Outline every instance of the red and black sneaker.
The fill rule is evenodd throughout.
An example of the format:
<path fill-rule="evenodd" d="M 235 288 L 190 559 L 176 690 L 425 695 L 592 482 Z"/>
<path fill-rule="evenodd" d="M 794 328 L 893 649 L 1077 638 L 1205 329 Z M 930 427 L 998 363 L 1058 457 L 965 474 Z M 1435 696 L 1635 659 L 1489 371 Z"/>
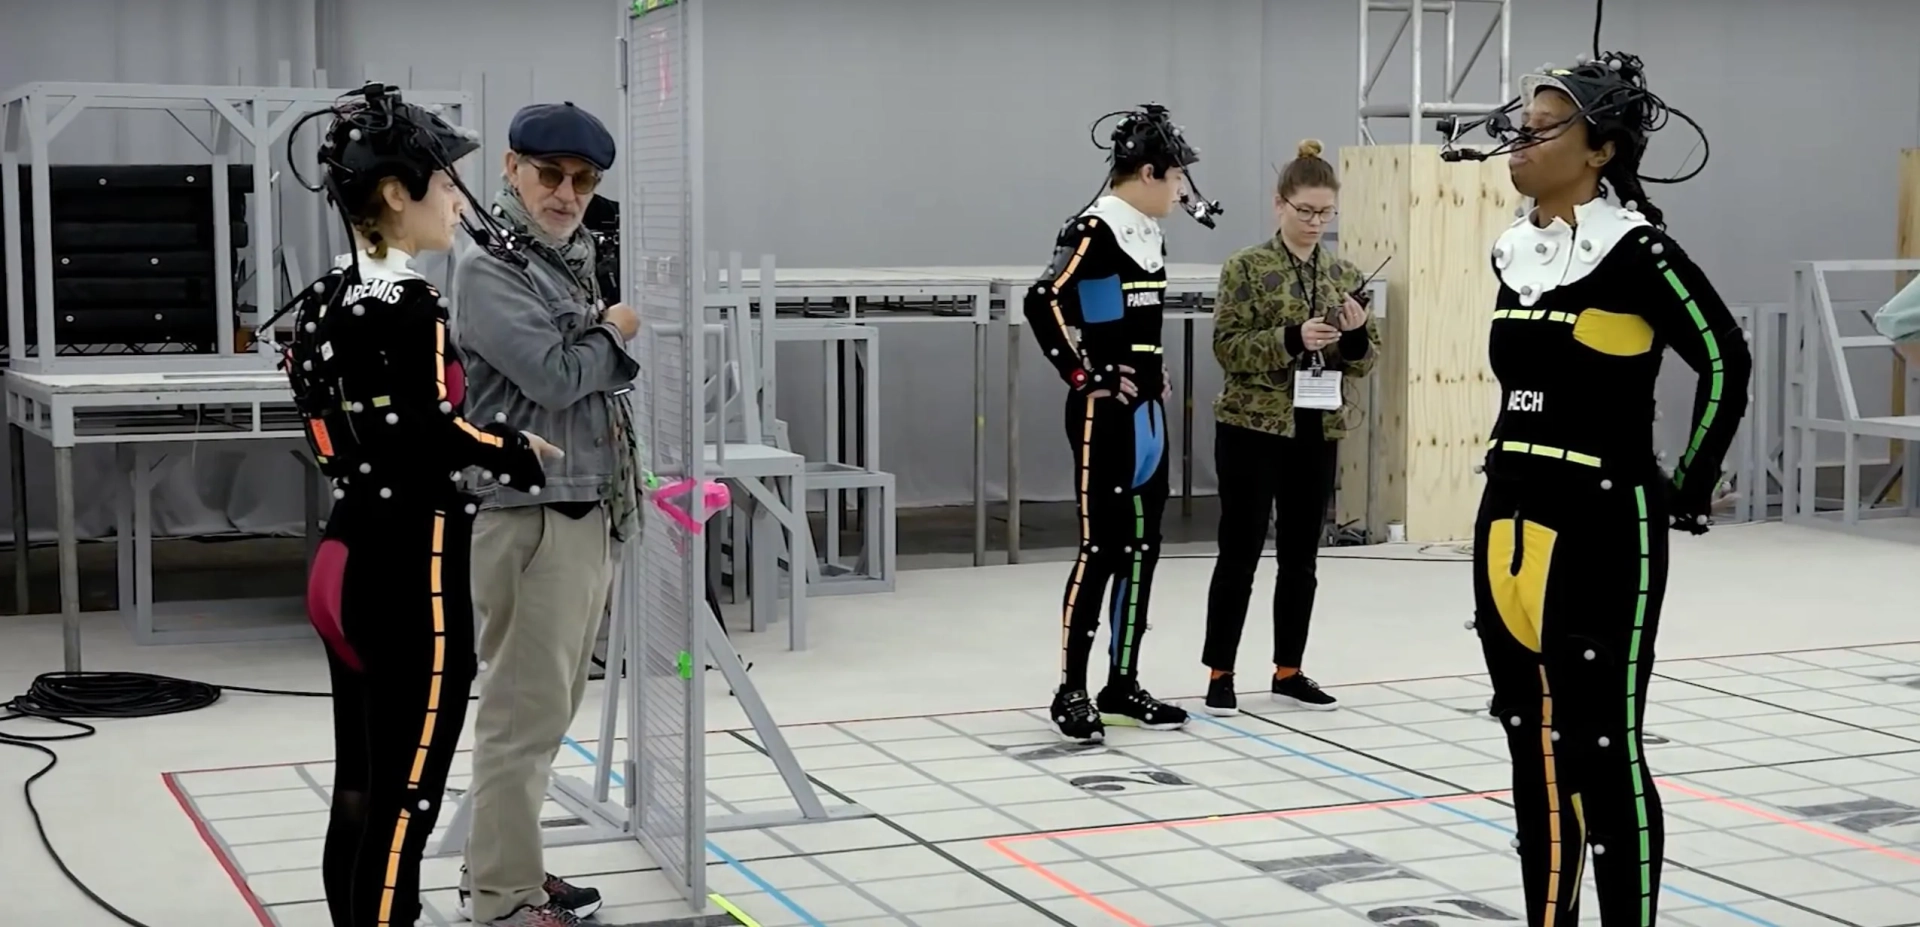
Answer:
<path fill-rule="evenodd" d="M 573 913 L 576 917 L 585 918 L 590 917 L 602 907 L 603 901 L 601 894 L 597 889 L 573 885 L 558 876 L 547 874 L 543 887 L 552 903 Z"/>
<path fill-rule="evenodd" d="M 549 896 L 549 906 L 542 906 L 563 910 L 576 918 L 590 917 L 602 907 L 603 899 L 597 889 L 573 885 L 560 877 L 547 873 L 542 888 Z M 471 921 L 471 891 L 466 878 L 466 871 L 463 866 L 461 882 L 457 892 L 459 915 Z M 543 913 L 537 908 L 523 908 L 515 912 L 515 916 L 519 916 L 524 912 L 530 912 L 527 917 Z M 510 918 L 506 921 L 497 923 L 519 925 Z"/>

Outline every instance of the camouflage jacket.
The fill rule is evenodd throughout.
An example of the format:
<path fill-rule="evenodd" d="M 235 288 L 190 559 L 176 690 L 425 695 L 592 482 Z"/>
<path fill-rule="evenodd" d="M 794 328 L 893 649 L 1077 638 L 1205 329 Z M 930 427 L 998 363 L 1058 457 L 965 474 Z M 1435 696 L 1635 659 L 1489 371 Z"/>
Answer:
<path fill-rule="evenodd" d="M 1214 402 L 1215 421 L 1289 437 L 1294 434 L 1294 412 L 1291 394 L 1293 373 L 1309 361 L 1299 331 L 1311 311 L 1307 288 L 1318 277 L 1317 311 L 1323 318 L 1364 282 L 1365 274 L 1349 262 L 1337 258 L 1323 247 L 1316 250 L 1312 264 L 1296 261 L 1277 237 L 1233 254 L 1222 266 L 1214 310 L 1213 351 L 1225 374 L 1223 390 Z M 1368 375 L 1376 361 L 1381 338 L 1377 321 L 1370 315 L 1367 322 L 1321 353 L 1327 369 L 1344 372 L 1342 410 L 1323 417 L 1323 434 L 1329 440 L 1343 437 L 1360 422 L 1355 379 Z"/>

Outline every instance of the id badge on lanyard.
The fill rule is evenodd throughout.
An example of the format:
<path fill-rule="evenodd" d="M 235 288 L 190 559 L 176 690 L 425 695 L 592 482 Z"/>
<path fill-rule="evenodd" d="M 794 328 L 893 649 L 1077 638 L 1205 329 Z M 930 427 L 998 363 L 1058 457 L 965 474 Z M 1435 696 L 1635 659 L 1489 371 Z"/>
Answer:
<path fill-rule="evenodd" d="M 1293 403 L 1296 408 L 1336 411 L 1342 407 L 1342 372 L 1326 370 L 1322 351 L 1312 351 L 1306 366 L 1296 370 L 1293 379 Z M 1309 304 L 1309 318 L 1317 318 L 1319 314 L 1317 305 L 1319 276 L 1318 255 L 1316 251 L 1311 277 L 1305 287 Z M 1293 257 L 1297 277 L 1304 262 Z"/>

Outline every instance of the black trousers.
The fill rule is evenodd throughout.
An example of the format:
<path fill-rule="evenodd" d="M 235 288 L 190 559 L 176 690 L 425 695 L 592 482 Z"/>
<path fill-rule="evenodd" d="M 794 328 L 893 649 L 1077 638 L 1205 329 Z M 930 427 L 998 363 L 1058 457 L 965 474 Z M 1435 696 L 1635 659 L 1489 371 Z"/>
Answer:
<path fill-rule="evenodd" d="M 336 506 L 309 580 L 309 616 L 327 642 L 333 698 L 336 759 L 331 816 L 323 851 L 323 882 L 333 927 L 410 927 L 420 915 L 419 870 L 422 853 L 440 812 L 448 772 L 462 729 L 477 664 L 469 583 L 472 518 L 459 503 L 441 507 L 361 502 L 351 497 Z"/>
<path fill-rule="evenodd" d="M 1642 729 L 1668 563 L 1668 517 L 1660 484 L 1598 477 L 1530 484 L 1490 478 L 1478 516 L 1475 541 L 1475 623 L 1494 688 L 1493 710 L 1507 734 L 1529 927 L 1578 924 L 1583 869 L 1590 847 L 1601 921 L 1607 927 L 1651 927 L 1655 922 L 1662 867 L 1664 834 L 1661 802 L 1643 755 Z"/>
<path fill-rule="evenodd" d="M 1272 607 L 1275 666 L 1298 669 L 1302 664 L 1317 587 L 1317 556 L 1336 475 L 1338 444 L 1323 438 L 1319 415 L 1302 411 L 1292 438 L 1221 423 L 1216 426 L 1215 457 L 1221 511 L 1217 533 L 1218 554 L 1209 589 L 1202 662 L 1213 671 L 1233 672 L 1243 633 L 1255 572 L 1272 525 L 1277 569 Z"/>
<path fill-rule="evenodd" d="M 1153 578 L 1159 556 L 1162 517 L 1169 492 L 1165 406 L 1156 398 L 1123 403 L 1114 398 L 1091 398 L 1069 395 L 1065 411 L 1066 433 L 1076 462 L 1075 479 L 1080 544 L 1064 593 L 1062 611 L 1062 687 L 1069 691 L 1087 688 L 1087 665 L 1100 621 L 1103 595 L 1112 587 L 1107 607 L 1110 615 L 1109 685 L 1126 685 L 1136 678 L 1140 643 L 1145 631 Z"/>

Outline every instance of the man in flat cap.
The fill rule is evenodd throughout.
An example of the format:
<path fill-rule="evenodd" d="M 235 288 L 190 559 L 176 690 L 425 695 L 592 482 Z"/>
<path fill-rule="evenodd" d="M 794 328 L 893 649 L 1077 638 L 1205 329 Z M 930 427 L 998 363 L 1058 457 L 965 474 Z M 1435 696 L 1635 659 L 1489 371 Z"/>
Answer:
<path fill-rule="evenodd" d="M 474 484 L 482 501 L 472 540 L 472 596 L 478 621 L 481 678 L 469 803 L 472 825 L 459 897 L 463 915 L 486 927 L 569 927 L 601 906 L 599 892 L 565 883 L 544 868 L 540 818 L 553 762 L 583 697 L 608 600 L 618 546 L 639 536 L 639 477 L 626 393 L 640 369 L 625 346 L 638 330 L 638 316 L 614 294 L 598 292 L 596 264 L 619 256 L 596 254 L 595 242 L 582 223 L 587 205 L 615 158 L 615 141 L 600 120 L 570 102 L 528 106 L 513 117 L 504 161 L 505 183 L 491 210 L 529 259 L 519 267 L 466 240 L 457 253 L 453 277 L 455 341 L 465 357 L 466 403 L 476 421 L 499 420 L 546 437 L 566 455 L 548 463 L 547 481 L 536 496 L 483 471 Z"/>

